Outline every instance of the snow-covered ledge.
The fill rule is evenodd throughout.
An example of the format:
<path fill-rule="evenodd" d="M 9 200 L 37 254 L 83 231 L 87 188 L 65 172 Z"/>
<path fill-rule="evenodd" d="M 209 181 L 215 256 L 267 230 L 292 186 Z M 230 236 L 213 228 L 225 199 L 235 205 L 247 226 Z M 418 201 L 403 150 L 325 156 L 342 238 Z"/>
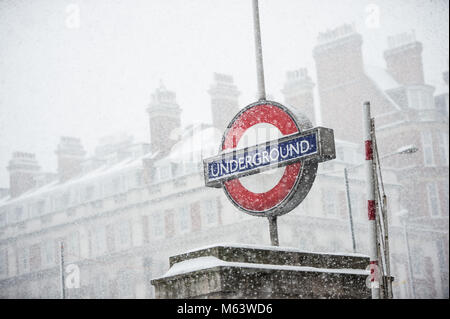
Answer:
<path fill-rule="evenodd" d="M 366 268 L 369 262 L 368 256 L 358 254 L 346 254 L 307 252 L 292 248 L 230 244 L 218 244 L 190 251 L 186 253 L 170 257 L 170 269 L 161 277 L 152 280 L 157 298 L 370 298 L 370 291 L 366 286 L 366 279 L 369 274 Z"/>

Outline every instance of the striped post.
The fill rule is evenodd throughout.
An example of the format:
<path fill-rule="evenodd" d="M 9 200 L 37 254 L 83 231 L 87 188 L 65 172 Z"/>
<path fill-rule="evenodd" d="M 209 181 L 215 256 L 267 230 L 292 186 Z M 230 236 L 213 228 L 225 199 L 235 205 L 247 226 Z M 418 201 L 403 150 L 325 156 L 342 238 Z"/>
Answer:
<path fill-rule="evenodd" d="M 365 167 L 366 171 L 366 191 L 369 226 L 369 242 L 370 272 L 370 280 L 372 295 L 372 299 L 379 299 L 378 257 L 377 248 L 377 239 L 376 216 L 375 189 L 375 179 L 373 167 L 373 148 L 371 134 L 371 127 L 370 102 L 365 102 L 363 105 L 363 128 L 365 148 L 365 157 L 366 163 Z"/>

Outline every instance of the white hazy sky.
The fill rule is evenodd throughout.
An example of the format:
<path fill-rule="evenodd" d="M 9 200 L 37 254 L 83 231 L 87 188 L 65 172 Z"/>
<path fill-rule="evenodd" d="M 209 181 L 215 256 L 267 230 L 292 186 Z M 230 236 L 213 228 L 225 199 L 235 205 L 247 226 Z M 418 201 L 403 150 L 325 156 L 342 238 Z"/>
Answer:
<path fill-rule="evenodd" d="M 56 167 L 55 149 L 61 135 L 80 137 L 86 149 L 91 153 L 100 137 L 120 131 L 132 133 L 137 141 L 149 141 L 147 116 L 145 111 L 152 92 L 162 79 L 166 87 L 176 92 L 178 102 L 183 109 L 182 124 L 211 121 L 210 104 L 207 92 L 214 71 L 232 74 L 242 93 L 240 97 L 241 107 L 254 101 L 256 92 L 251 0 L 88 0 L 84 1 L 48 0 L 2 0 L 0 4 L 0 187 L 8 187 L 7 165 L 12 152 L 17 150 L 34 152 L 44 170 L 54 171 Z M 314 63 L 312 55 L 318 32 L 346 23 L 353 23 L 364 38 L 363 50 L 366 64 L 384 66 L 382 55 L 387 46 L 386 36 L 415 29 L 418 40 L 424 44 L 424 66 L 427 83 L 437 85 L 441 80 L 441 72 L 448 69 L 449 0 L 371 0 L 260 0 L 263 46 L 267 92 L 282 103 L 281 90 L 287 70 L 307 66 L 314 79 Z M 371 15 L 368 4 L 375 4 L 379 9 L 379 27 L 366 23 Z M 79 26 L 76 28 L 76 13 L 79 9 Z"/>

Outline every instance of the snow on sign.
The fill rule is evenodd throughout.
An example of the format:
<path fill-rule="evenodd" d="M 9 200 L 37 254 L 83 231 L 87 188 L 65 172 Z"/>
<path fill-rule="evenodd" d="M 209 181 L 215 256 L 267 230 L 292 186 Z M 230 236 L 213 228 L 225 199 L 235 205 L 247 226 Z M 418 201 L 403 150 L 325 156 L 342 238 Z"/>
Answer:
<path fill-rule="evenodd" d="M 303 115 L 294 113 L 284 106 L 275 102 L 263 100 L 249 105 L 239 112 L 230 123 L 223 136 L 219 155 L 203 160 L 205 181 L 205 186 L 223 188 L 226 194 L 233 204 L 248 214 L 267 217 L 282 215 L 292 210 L 305 198 L 313 184 L 317 171 L 318 163 L 335 158 L 334 135 L 332 129 L 321 127 L 313 128 L 310 121 Z"/>

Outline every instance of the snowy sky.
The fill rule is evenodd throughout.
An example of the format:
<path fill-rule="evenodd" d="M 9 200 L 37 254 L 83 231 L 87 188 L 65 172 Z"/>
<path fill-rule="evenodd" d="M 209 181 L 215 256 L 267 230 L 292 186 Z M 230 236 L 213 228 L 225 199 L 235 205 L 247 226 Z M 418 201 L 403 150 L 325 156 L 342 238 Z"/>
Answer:
<path fill-rule="evenodd" d="M 162 79 L 167 88 L 176 92 L 178 102 L 183 109 L 182 125 L 194 122 L 211 122 L 210 104 L 207 92 L 214 71 L 232 74 L 241 92 L 240 103 L 242 107 L 255 100 L 256 88 L 251 4 L 251 0 L 71 0 L 2 0 L 0 4 L 0 187 L 8 187 L 7 164 L 12 152 L 18 150 L 36 153 L 42 169 L 54 171 L 56 167 L 55 149 L 61 135 L 80 137 L 86 149 L 92 152 L 100 137 L 120 131 L 132 133 L 138 141 L 148 141 L 149 133 L 146 109 L 152 92 Z M 387 45 L 386 36 L 415 29 L 418 40 L 424 43 L 424 62 L 426 82 L 435 85 L 441 82 L 441 72 L 448 69 L 448 27 L 449 1 L 415 0 L 259 0 L 267 92 L 282 103 L 281 89 L 287 70 L 307 66 L 314 79 L 314 64 L 312 53 L 318 33 L 344 23 L 353 23 L 364 38 L 363 53 L 367 64 L 384 66 L 382 54 Z M 379 24 L 376 18 L 375 8 L 379 9 Z"/>

